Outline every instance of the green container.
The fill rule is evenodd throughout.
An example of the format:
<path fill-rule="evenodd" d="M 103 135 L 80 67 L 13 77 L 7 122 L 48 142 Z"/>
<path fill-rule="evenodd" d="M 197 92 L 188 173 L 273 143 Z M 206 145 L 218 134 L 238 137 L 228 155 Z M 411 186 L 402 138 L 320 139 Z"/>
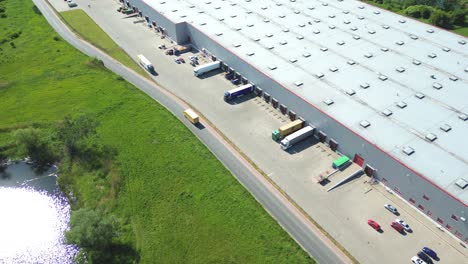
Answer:
<path fill-rule="evenodd" d="M 272 133 L 272 139 L 276 141 L 280 140 L 281 136 L 279 130 L 277 129 L 278 130 L 274 130 Z"/>
<path fill-rule="evenodd" d="M 332 167 L 333 165 L 333 168 L 337 169 L 346 164 L 351 160 L 346 156 L 343 156 L 334 161 Z"/>

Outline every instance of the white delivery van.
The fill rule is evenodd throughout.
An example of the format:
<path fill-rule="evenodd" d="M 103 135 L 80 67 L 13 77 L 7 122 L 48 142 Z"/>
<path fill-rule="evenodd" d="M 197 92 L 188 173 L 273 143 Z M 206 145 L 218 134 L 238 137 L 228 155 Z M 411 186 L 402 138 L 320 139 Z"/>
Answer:
<path fill-rule="evenodd" d="M 152 73 L 154 72 L 154 68 L 150 61 L 147 58 L 140 54 L 141 55 L 137 55 L 139 64 L 145 68 L 148 71 Z"/>

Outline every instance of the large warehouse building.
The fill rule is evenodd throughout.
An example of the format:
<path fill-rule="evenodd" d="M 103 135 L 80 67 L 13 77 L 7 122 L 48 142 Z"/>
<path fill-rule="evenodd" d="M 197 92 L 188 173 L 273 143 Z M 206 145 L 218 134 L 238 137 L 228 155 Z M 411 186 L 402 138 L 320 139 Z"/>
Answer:
<path fill-rule="evenodd" d="M 213 0 L 209 1 L 183 0 L 125 0 L 126 6 L 131 7 L 156 28 L 179 44 L 189 43 L 223 63 L 223 68 L 228 71 L 234 71 L 256 86 L 255 92 L 293 118 L 300 117 L 317 128 L 317 137 L 334 149 L 352 158 L 370 175 L 400 195 L 463 241 L 468 242 L 468 138 L 468 63 L 467 40 L 463 37 L 354 0 Z"/>

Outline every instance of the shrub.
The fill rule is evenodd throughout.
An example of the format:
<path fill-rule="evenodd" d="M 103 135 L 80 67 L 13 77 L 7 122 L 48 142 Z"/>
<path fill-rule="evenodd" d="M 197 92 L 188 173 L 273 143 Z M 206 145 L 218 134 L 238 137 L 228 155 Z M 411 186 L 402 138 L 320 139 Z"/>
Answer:
<path fill-rule="evenodd" d="M 437 9 L 433 11 L 429 19 L 432 24 L 443 28 L 450 29 L 452 28 L 453 24 L 452 25 L 452 20 L 450 16 L 447 12 L 439 10 L 438 11 Z"/>
<path fill-rule="evenodd" d="M 91 67 L 98 68 L 103 68 L 101 69 L 105 68 L 104 66 L 104 62 L 101 60 L 95 57 L 93 58 L 87 62 L 87 65 Z"/>
<path fill-rule="evenodd" d="M 452 14 L 453 24 L 460 26 L 465 26 L 465 21 L 467 10 L 463 9 L 460 9 L 452 12 L 451 16 Z"/>
<path fill-rule="evenodd" d="M 40 11 L 36 5 L 34 5 L 33 8 L 34 13 L 36 13 L 38 15 L 42 15 L 41 11 Z"/>
<path fill-rule="evenodd" d="M 10 46 L 13 48 L 16 48 L 16 44 L 15 46 L 14 42 L 10 42 Z"/>
<path fill-rule="evenodd" d="M 54 36 L 53 39 L 56 41 L 60 41 L 60 38 L 58 36 Z"/>
<path fill-rule="evenodd" d="M 18 38 L 19 38 L 22 33 L 22 31 L 18 31 L 18 32 L 13 33 L 9 36 L 11 40 Z"/>

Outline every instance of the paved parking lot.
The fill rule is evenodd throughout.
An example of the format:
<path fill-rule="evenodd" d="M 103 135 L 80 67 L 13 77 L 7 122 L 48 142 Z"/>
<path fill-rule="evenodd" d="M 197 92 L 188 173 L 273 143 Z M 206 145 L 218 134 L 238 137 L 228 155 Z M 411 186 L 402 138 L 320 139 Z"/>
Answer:
<path fill-rule="evenodd" d="M 468 251 L 448 234 L 437 229 L 434 223 L 394 195 L 387 192 L 383 186 L 369 183 L 369 178 L 362 176 L 327 193 L 329 188 L 358 169 L 356 164 L 330 178 L 330 183 L 324 186 L 315 182 L 316 176 L 332 171 L 331 162 L 339 156 L 323 144 L 310 139 L 293 148 L 291 152 L 282 151 L 277 143 L 271 139 L 271 131 L 288 122 L 286 117 L 257 97 L 246 97 L 232 104 L 225 103 L 222 98 L 225 91 L 234 87 L 219 74 L 208 78 L 199 79 L 193 76 L 192 71 L 193 67 L 188 64 L 176 64 L 170 56 L 165 55 L 157 46 L 161 44 L 168 46 L 174 45 L 146 27 L 144 23 L 136 23 L 140 18 L 128 18 L 116 12 L 119 3 L 110 0 L 91 1 L 77 0 L 78 8 L 83 8 L 133 59 L 138 54 L 143 54 L 153 63 L 158 75 L 154 80 L 190 104 L 207 118 L 223 133 L 305 211 L 354 256 L 360 263 L 410 263 L 410 258 L 425 245 L 435 249 L 441 257 L 441 263 L 468 263 Z M 396 217 L 382 207 L 386 203 L 397 205 L 403 219 L 413 228 L 414 232 L 403 236 L 391 228 L 390 224 Z M 367 225 L 368 218 L 376 220 L 383 227 L 383 233 L 378 233 Z M 60 11 L 69 9 L 61 0 L 49 0 L 53 5 L 60 6 Z M 91 2 L 91 8 L 86 6 Z M 185 59 L 190 54 L 184 54 Z"/>

